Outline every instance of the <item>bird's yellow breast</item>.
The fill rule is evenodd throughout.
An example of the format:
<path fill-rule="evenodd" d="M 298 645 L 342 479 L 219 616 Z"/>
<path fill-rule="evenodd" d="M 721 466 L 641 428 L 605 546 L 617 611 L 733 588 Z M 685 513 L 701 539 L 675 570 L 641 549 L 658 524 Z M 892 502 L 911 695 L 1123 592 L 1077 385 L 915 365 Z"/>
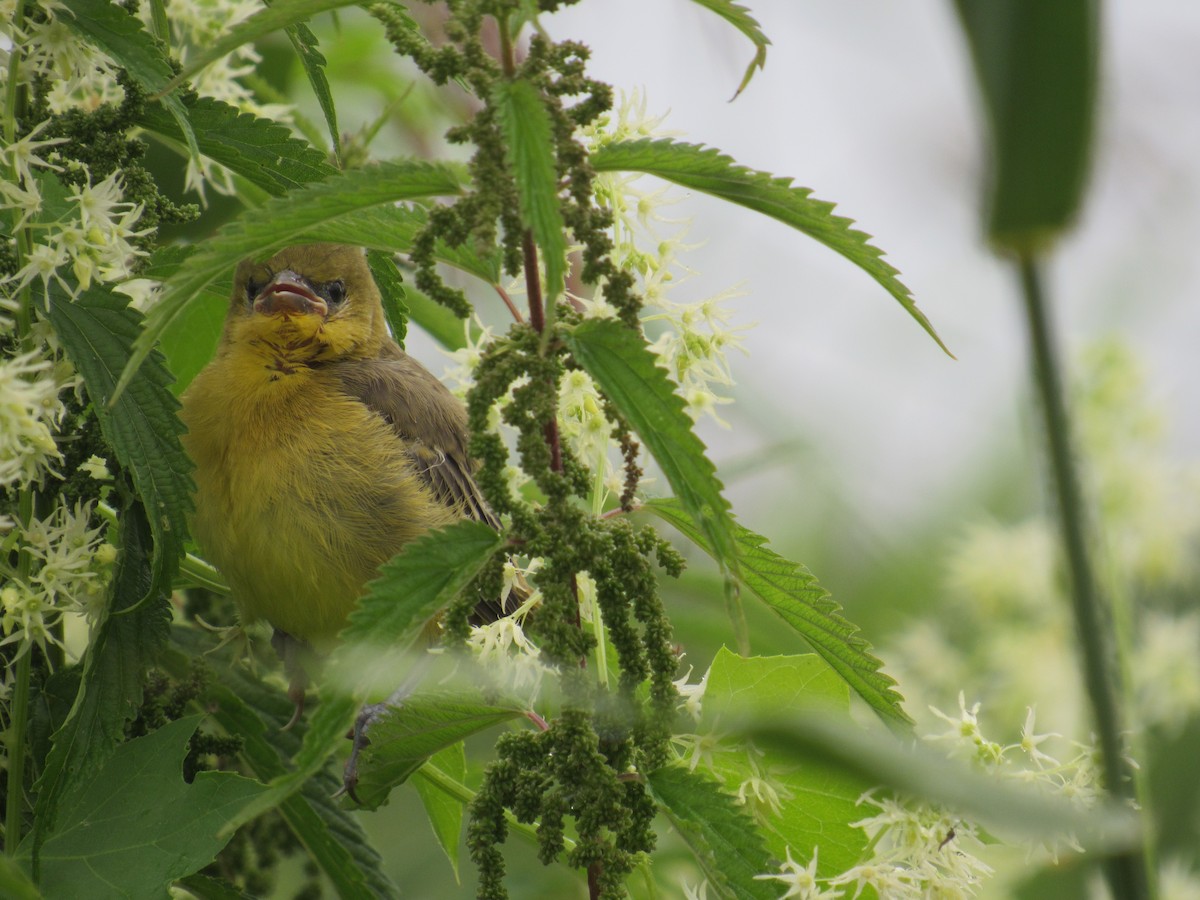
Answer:
<path fill-rule="evenodd" d="M 320 645 L 334 637 L 377 567 L 426 529 L 450 522 L 454 515 L 433 500 L 413 472 L 403 444 L 387 423 L 362 403 L 342 393 L 334 376 L 318 368 L 267 365 L 260 354 L 234 345 L 206 368 L 184 394 L 181 416 L 188 429 L 183 444 L 195 463 L 196 499 L 193 532 L 202 549 L 225 576 L 246 618 L 261 618 L 300 639 Z"/>

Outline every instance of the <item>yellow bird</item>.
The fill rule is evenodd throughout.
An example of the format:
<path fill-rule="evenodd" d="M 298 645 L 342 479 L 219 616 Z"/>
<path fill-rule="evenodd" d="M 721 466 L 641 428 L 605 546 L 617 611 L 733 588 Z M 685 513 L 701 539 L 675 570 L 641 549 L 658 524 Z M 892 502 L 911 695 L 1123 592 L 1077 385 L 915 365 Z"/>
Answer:
<path fill-rule="evenodd" d="M 377 567 L 422 533 L 466 516 L 499 526 L 473 480 L 464 407 L 438 379 L 399 347 L 387 330 L 380 295 L 361 248 L 326 243 L 289 247 L 261 264 L 248 259 L 238 267 L 219 351 L 182 396 L 183 444 L 195 464 L 194 537 L 224 575 L 246 621 L 264 619 L 276 628 L 274 644 L 283 657 L 298 715 L 304 697 L 303 647 L 327 650 Z M 479 616 L 496 619 L 495 604 L 481 604 Z"/>

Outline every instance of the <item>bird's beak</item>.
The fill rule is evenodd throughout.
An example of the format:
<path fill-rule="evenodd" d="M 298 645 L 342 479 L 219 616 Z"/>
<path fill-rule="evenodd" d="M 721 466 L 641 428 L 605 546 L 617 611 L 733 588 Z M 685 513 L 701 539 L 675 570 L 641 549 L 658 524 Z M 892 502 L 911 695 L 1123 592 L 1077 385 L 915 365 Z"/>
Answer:
<path fill-rule="evenodd" d="M 253 306 L 255 312 L 266 315 L 282 314 L 287 315 L 316 315 L 324 319 L 328 313 L 328 306 L 325 300 L 315 294 L 305 278 L 290 270 L 282 270 L 276 274 L 254 299 Z"/>

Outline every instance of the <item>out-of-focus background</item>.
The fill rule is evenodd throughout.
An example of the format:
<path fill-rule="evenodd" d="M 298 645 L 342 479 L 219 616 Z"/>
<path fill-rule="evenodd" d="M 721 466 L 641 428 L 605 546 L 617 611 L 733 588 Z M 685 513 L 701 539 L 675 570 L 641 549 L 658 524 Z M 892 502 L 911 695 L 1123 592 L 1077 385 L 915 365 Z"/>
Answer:
<path fill-rule="evenodd" d="M 984 244 L 981 214 L 985 149 L 980 112 L 963 38 L 950 0 L 901 4 L 886 0 L 746 0 L 771 42 L 765 70 L 731 103 L 753 47 L 717 16 L 687 0 L 608 0 L 581 4 L 543 20 L 553 37 L 578 37 L 593 48 L 591 72 L 620 90 L 639 93 L 678 138 L 719 148 L 744 165 L 793 178 L 873 235 L 957 359 L 949 359 L 878 285 L 848 261 L 785 226 L 707 197 L 679 196 L 666 215 L 692 218 L 684 263 L 695 272 L 678 294 L 695 299 L 738 287 L 734 324 L 758 323 L 742 334 L 747 354 L 733 356 L 736 403 L 718 409 L 732 429 L 705 422 L 701 429 L 742 522 L 769 537 L 775 550 L 810 567 L 877 647 L 923 726 L 937 725 L 928 704 L 956 713 L 957 693 L 985 703 L 980 722 L 1002 742 L 1017 739 L 1027 706 L 1036 708 L 1039 731 L 1086 739 L 1065 599 L 1054 566 L 1054 524 L 1048 513 L 1015 276 Z M 1200 53 L 1200 10 L 1177 0 L 1119 0 L 1103 5 L 1102 83 L 1092 185 L 1078 225 L 1053 256 L 1048 282 L 1059 337 L 1072 369 L 1103 574 L 1126 628 L 1132 680 L 1152 738 L 1143 749 L 1154 779 L 1166 780 L 1200 743 L 1200 623 L 1196 610 L 1200 429 L 1200 303 Z M 437 106 L 454 95 L 420 87 L 407 94 L 413 73 L 392 68 L 373 21 L 347 13 L 337 23 L 317 21 L 343 128 L 353 133 L 402 96 L 375 143 L 377 156 L 445 148 L 439 134 L 452 122 Z M 373 821 L 408 875 L 431 879 L 414 896 L 442 896 L 454 886 L 411 800 L 398 795 Z M 671 599 L 681 639 L 701 668 L 728 633 L 717 581 L 699 564 Z M 1164 858 L 1183 870 L 1196 863 L 1197 825 L 1187 812 L 1191 794 L 1167 788 L 1181 823 L 1163 842 Z M 534 864 L 513 883 L 514 896 L 567 896 Z M 756 652 L 800 652 L 751 612 Z M 287 93 L 314 122 L 321 119 L 295 67 Z M 439 371 L 436 347 L 415 333 L 409 348 Z"/>

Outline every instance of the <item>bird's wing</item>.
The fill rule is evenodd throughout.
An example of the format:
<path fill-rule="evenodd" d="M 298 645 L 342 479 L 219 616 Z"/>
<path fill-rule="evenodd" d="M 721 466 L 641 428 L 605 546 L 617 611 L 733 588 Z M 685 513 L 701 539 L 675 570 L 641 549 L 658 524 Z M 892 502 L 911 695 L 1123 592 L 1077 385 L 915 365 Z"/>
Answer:
<path fill-rule="evenodd" d="M 460 401 L 434 376 L 418 362 L 393 345 L 382 358 L 339 361 L 331 365 L 345 393 L 357 399 L 385 420 L 403 442 L 417 474 L 441 502 L 467 516 L 499 529 L 500 523 L 486 502 L 472 476 L 473 464 L 467 450 L 467 430 L 466 413 Z"/>

